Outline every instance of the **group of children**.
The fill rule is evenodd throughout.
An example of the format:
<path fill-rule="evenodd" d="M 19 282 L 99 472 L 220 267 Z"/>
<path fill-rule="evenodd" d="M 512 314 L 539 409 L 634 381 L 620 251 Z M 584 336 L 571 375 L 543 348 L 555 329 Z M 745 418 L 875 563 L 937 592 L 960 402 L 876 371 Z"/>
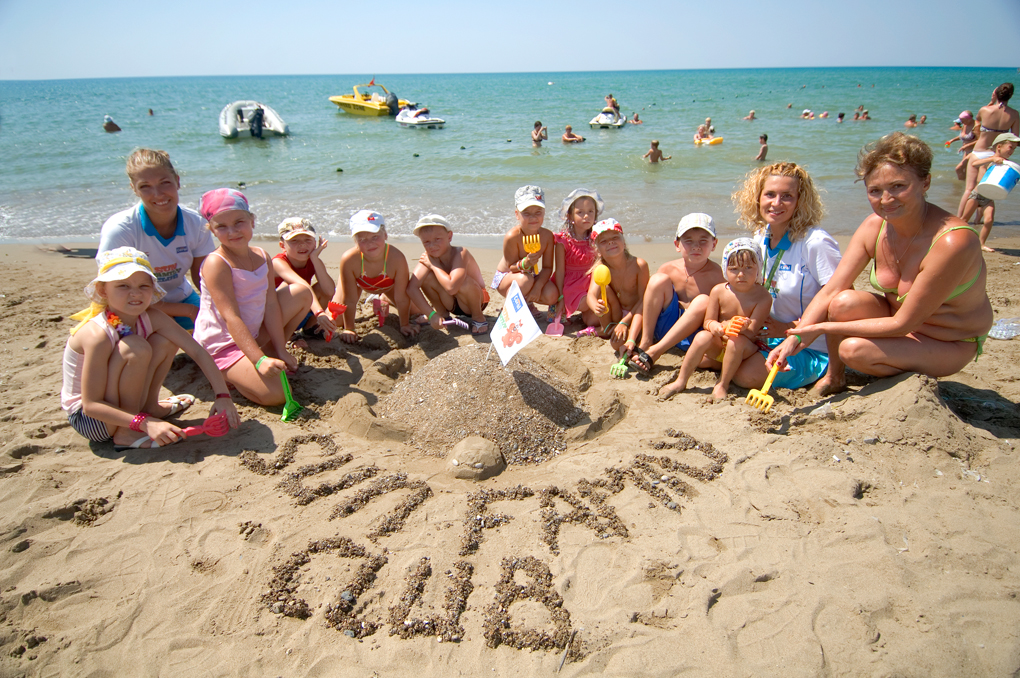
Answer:
<path fill-rule="evenodd" d="M 203 371 L 216 397 L 210 415 L 222 417 L 232 429 L 240 424 L 227 384 L 255 403 L 276 406 L 285 401 L 283 372 L 294 373 L 298 363 L 287 347 L 295 332 L 356 343 L 355 310 L 365 292 L 382 322 L 395 305 L 401 333 L 413 338 L 426 323 L 435 329 L 454 322 L 476 334 L 489 332 L 484 310 L 490 296 L 479 266 L 467 248 L 452 246 L 453 229 L 442 215 L 424 215 L 413 228 L 425 251 L 412 268 L 403 254 L 388 243 L 384 216 L 361 209 L 349 219 L 354 245 L 343 254 L 335 282 L 320 257 L 328 243 L 306 219 L 288 218 L 278 225 L 280 252 L 273 256 L 251 244 L 256 218 L 242 192 L 224 187 L 203 194 L 198 213 L 179 204 L 179 177 L 166 152 L 138 149 L 128 158 L 127 171 L 138 205 L 112 216 L 103 226 L 98 257 L 99 275 L 84 289 L 91 302 L 65 347 L 62 404 L 75 431 L 96 442 L 112 440 L 118 450 L 157 447 L 187 438 L 187 431 L 166 420 L 187 410 L 196 399 L 186 394 L 159 401 L 159 391 L 178 350 L 183 349 Z M 507 233 L 491 287 L 505 296 L 516 282 L 536 317 L 542 316 L 536 304 L 548 305 L 549 320 L 579 313 L 586 334 L 603 336 L 636 369 L 648 373 L 657 357 L 674 345 L 691 351 L 676 382 L 662 390 L 665 398 L 682 389 L 698 365 L 723 370 L 713 395 L 723 398 L 733 373 L 754 345 L 755 334 L 768 315 L 771 299 L 761 286 L 762 254 L 751 239 L 737 239 L 724 252 L 724 271 L 708 258 L 718 244 L 712 218 L 703 214 L 688 215 L 679 224 L 675 245 L 683 256 L 650 276 L 647 263 L 628 251 L 620 222 L 601 218 L 605 206 L 597 191 L 581 188 L 569 193 L 559 210 L 563 228 L 555 234 L 545 226 L 545 197 L 541 188 L 529 184 L 515 192 L 515 224 Z M 749 318 L 739 331 L 725 331 L 734 315 Z M 592 275 L 603 266 L 610 275 Z"/>

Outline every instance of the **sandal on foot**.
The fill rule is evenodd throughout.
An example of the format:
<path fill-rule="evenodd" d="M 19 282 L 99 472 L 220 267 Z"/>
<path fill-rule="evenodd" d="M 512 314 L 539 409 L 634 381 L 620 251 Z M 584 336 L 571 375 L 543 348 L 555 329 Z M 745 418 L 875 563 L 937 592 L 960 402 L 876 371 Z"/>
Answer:
<path fill-rule="evenodd" d="M 471 329 L 471 334 L 475 335 L 484 334 L 489 331 L 489 325 L 488 321 L 475 321 L 473 320 L 469 320 Z"/>
<path fill-rule="evenodd" d="M 650 374 L 654 365 L 654 361 L 644 350 L 636 349 L 628 361 L 629 365 L 643 374 L 647 375 Z"/>
<path fill-rule="evenodd" d="M 169 409 L 169 411 L 163 418 L 174 416 L 184 412 L 194 404 L 196 400 L 194 396 L 189 394 L 172 395 L 164 401 Z"/>
<path fill-rule="evenodd" d="M 143 436 L 129 445 L 114 445 L 114 450 L 117 452 L 124 452 L 136 449 L 151 449 L 161 447 L 158 443 L 152 441 L 149 436 Z M 148 442 L 152 443 L 149 448 L 143 448 L 142 446 Z"/>
<path fill-rule="evenodd" d="M 576 334 L 577 337 L 588 336 L 598 336 L 598 329 L 594 326 L 589 326 L 579 331 Z"/>

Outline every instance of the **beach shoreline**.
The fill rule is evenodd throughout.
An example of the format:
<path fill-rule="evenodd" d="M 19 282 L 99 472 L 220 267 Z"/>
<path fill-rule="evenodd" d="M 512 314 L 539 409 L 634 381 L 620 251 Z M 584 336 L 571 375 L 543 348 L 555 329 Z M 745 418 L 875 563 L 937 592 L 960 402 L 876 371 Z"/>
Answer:
<path fill-rule="evenodd" d="M 501 369 L 485 338 L 425 329 L 413 342 L 359 314 L 362 342 L 354 347 L 310 341 L 292 384 L 306 411 L 291 423 L 236 396 L 243 426 L 222 438 L 198 438 L 150 452 L 116 453 L 109 444 L 91 444 L 71 430 L 60 407 L 61 357 L 72 313 L 87 305 L 81 289 L 95 275 L 94 242 L 58 250 L 32 245 L 0 245 L 7 274 L 0 283 L 0 394 L 0 546 L 0 675 L 92 676 L 105 671 L 148 675 L 315 676 L 345 672 L 360 676 L 532 675 L 568 675 L 1013 675 L 1020 651 L 1014 628 L 1020 613 L 1020 540 L 1015 527 L 1020 504 L 1018 342 L 989 340 L 980 359 L 952 377 L 936 380 L 914 375 L 853 381 L 850 392 L 819 401 L 802 391 L 777 390 L 769 415 L 745 406 L 743 388 L 721 403 L 707 402 L 714 374 L 697 372 L 689 392 L 659 404 L 651 393 L 674 375 L 681 356 L 666 353 L 652 377 L 610 378 L 611 349 L 599 338 L 541 337 L 521 354 L 554 377 L 585 414 L 563 430 L 564 448 L 541 463 L 517 463 L 484 482 L 458 479 L 449 449 L 418 444 L 425 432 L 381 416 L 387 398 L 456 350 L 467 376 L 433 381 L 422 397 L 423 421 L 471 389 L 471 370 L 518 384 L 522 398 L 539 405 L 553 395 L 531 383 L 521 360 Z M 997 318 L 1020 315 L 1020 239 L 992 233 L 987 289 Z M 166 387 L 200 398 L 181 421 L 198 424 L 208 410 L 212 392 L 191 360 L 178 356 Z M 670 243 L 630 242 L 631 251 L 655 268 L 677 256 Z M 465 426 L 518 397 L 490 404 L 479 394 L 461 413 Z M 488 282 L 499 259 L 499 248 L 472 248 Z M 337 238 L 322 255 L 332 271 L 350 241 Z M 525 438 L 527 429 L 487 431 L 498 442 Z M 420 244 L 398 243 L 409 262 L 421 254 Z M 274 255 L 275 242 L 256 242 Z"/>

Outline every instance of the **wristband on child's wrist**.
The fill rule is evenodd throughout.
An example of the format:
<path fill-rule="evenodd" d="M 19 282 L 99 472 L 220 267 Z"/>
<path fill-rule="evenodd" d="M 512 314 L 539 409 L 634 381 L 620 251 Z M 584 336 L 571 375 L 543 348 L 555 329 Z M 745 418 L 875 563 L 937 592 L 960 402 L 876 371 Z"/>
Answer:
<path fill-rule="evenodd" d="M 437 312 L 436 310 L 432 310 L 432 311 L 428 316 L 428 320 L 432 320 L 431 319 Z"/>
<path fill-rule="evenodd" d="M 216 394 L 215 395 L 215 400 L 222 399 L 231 399 L 231 397 L 229 393 L 218 393 Z"/>
<path fill-rule="evenodd" d="M 151 416 L 147 413 L 141 412 L 134 417 L 129 425 L 130 430 L 132 430 L 141 433 L 141 425 L 146 419 Z"/>
<path fill-rule="evenodd" d="M 267 359 L 268 356 L 264 355 L 255 363 L 255 369 L 258 370 L 263 362 Z"/>

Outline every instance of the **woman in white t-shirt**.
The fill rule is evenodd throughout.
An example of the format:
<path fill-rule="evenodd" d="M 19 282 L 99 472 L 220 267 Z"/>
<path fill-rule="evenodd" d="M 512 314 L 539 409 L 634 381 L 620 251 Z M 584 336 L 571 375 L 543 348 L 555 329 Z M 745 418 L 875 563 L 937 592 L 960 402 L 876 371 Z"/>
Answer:
<path fill-rule="evenodd" d="M 773 298 L 771 315 L 759 338 L 769 349 L 781 343 L 787 336 L 786 331 L 794 327 L 815 295 L 832 276 L 841 258 L 838 245 L 831 235 L 816 225 L 825 214 L 819 195 L 808 173 L 795 163 L 779 162 L 750 171 L 742 186 L 732 196 L 741 223 L 754 233 L 765 254 L 765 285 Z M 775 387 L 798 388 L 814 383 L 825 373 L 829 361 L 825 339 L 821 337 L 809 347 L 790 359 L 788 371 L 779 372 L 774 382 Z M 733 380 L 744 388 L 760 388 L 769 374 L 764 361 L 770 351 L 761 350 L 760 359 L 746 360 Z"/>
<path fill-rule="evenodd" d="M 127 170 L 132 190 L 141 201 L 136 206 L 114 214 L 103 224 L 97 260 L 102 253 L 121 247 L 132 247 L 145 253 L 166 296 L 153 306 L 170 316 L 185 329 L 193 330 L 201 297 L 187 280 L 186 273 L 190 271 L 195 287 L 199 287 L 199 273 L 203 260 L 216 248 L 211 235 L 205 227 L 205 220 L 195 211 L 179 205 L 180 179 L 165 151 L 139 148 L 128 157 Z"/>

